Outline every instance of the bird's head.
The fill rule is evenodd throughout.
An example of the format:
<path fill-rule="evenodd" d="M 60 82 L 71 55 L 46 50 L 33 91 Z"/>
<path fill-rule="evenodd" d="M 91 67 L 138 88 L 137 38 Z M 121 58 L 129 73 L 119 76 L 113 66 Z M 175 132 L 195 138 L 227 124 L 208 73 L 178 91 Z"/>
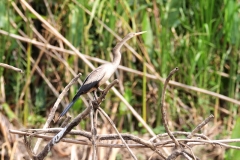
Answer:
<path fill-rule="evenodd" d="M 122 41 L 126 40 L 124 41 L 126 41 L 133 37 L 144 33 L 148 31 L 141 31 L 143 32 L 130 33 L 125 36 Z"/>
<path fill-rule="evenodd" d="M 125 36 L 113 49 L 113 50 L 117 51 L 121 51 L 120 50 L 124 43 L 135 36 L 142 34 L 148 31 L 141 31 L 143 32 L 130 33 Z"/>

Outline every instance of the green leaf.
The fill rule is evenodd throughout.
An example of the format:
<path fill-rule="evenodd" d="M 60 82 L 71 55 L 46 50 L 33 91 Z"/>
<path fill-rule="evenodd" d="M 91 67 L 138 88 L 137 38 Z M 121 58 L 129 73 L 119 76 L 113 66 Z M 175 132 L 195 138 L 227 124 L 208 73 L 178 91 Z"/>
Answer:
<path fill-rule="evenodd" d="M 235 158 L 236 157 L 240 157 L 240 150 L 232 149 L 231 149 L 227 151 L 225 155 L 226 156 L 225 159 L 227 160 L 231 160 Z M 232 132 L 231 139 L 238 138 L 240 137 L 240 131 L 239 133 L 240 123 L 240 118 L 238 118 L 235 125 L 233 130 Z M 235 143 L 230 144 L 236 146 L 240 147 L 240 143 L 239 142 L 235 142 Z"/>
<path fill-rule="evenodd" d="M 144 43 L 148 48 L 148 50 L 153 47 L 153 33 L 152 31 L 150 19 L 149 20 L 148 14 L 149 13 L 145 12 L 143 18 L 142 25 L 142 29 L 143 31 L 147 31 L 146 33 L 142 35 Z"/>

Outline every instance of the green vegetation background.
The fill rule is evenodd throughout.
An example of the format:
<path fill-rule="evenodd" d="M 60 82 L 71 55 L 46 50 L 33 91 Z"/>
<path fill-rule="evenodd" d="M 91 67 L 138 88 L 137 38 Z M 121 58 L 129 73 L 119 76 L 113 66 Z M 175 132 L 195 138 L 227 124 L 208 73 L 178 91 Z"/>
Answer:
<path fill-rule="evenodd" d="M 111 49 L 117 42 L 116 38 L 98 22 L 98 18 L 112 30 L 122 37 L 130 32 L 147 31 L 147 33 L 128 42 L 143 58 L 143 62 L 138 59 L 129 51 L 124 49 L 121 65 L 147 73 L 151 73 L 146 67 L 145 63 L 151 64 L 164 79 L 172 69 L 176 67 L 180 69 L 174 77 L 173 80 L 184 84 L 201 88 L 227 96 L 237 100 L 240 99 L 239 87 L 240 75 L 240 33 L 240 3 L 236 0 L 162 0 L 145 1 L 141 0 L 122 0 L 118 1 L 112 0 L 98 0 L 94 1 L 82 0 L 77 1 L 63 0 L 48 0 L 49 6 L 52 14 L 48 11 L 43 1 L 35 0 L 30 3 L 36 11 L 46 19 L 82 53 L 93 57 L 97 57 L 109 61 L 111 60 Z M 57 98 L 40 75 L 36 72 L 31 76 L 32 65 L 31 58 L 36 60 L 40 53 L 39 49 L 29 43 L 21 42 L 1 34 L 0 39 L 0 61 L 20 68 L 26 71 L 23 75 L 0 67 L 1 84 L 4 78 L 4 90 L 1 89 L 1 99 L 4 94 L 6 99 L 1 100 L 13 111 L 13 117 L 18 117 L 19 122 L 27 126 L 41 126 L 49 111 Z M 169 112 L 169 119 L 174 123 L 171 127 L 175 130 L 191 131 L 198 123 L 212 113 L 215 117 L 214 126 L 218 121 L 222 127 L 217 133 L 217 137 L 231 136 L 240 138 L 240 133 L 232 132 L 235 125 L 239 125 L 239 105 L 222 100 L 215 97 L 178 87 L 170 86 L 166 101 Z M 137 111 L 158 134 L 164 132 L 161 122 L 159 106 L 161 94 L 162 82 L 123 71 L 119 70 L 115 78 L 121 78 L 122 86 L 118 88 L 124 96 Z M 0 1 L 0 29 L 19 35 L 19 28 L 30 38 L 36 38 L 29 22 L 25 22 L 12 6 L 11 1 Z M 119 104 L 117 114 L 115 119 L 116 125 L 124 131 L 133 132 L 140 134 L 147 132 L 113 93 L 109 93 L 108 97 L 101 106 L 111 115 L 112 104 Z M 43 54 L 39 64 L 42 71 L 59 93 L 73 77 L 61 63 L 47 54 Z M 49 43 L 56 46 L 60 44 L 54 36 L 50 37 L 48 31 L 33 14 L 26 10 L 16 0 L 16 4 L 42 35 L 49 38 Z M 83 73 L 82 81 L 91 70 L 76 56 L 60 53 L 74 71 Z M 66 103 L 72 98 L 80 85 L 74 85 L 65 99 Z M 76 114 L 82 110 L 82 101 L 80 100 L 70 112 Z M 31 83 L 23 90 L 28 78 Z M 4 112 L 10 117 L 10 111 L 5 108 Z M 20 95 L 24 93 L 24 98 L 19 102 Z M 92 17 L 87 13 L 86 9 L 92 12 Z M 12 21 L 18 26 L 13 28 Z M 229 152 L 226 157 L 234 154 Z M 86 128 L 87 123 L 81 125 Z M 95 66 L 101 65 L 94 62 Z"/>

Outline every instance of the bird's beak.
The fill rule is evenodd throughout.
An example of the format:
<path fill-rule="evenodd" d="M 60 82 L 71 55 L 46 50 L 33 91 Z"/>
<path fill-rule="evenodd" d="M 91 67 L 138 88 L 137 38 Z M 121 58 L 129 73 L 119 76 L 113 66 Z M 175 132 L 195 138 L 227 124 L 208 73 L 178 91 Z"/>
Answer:
<path fill-rule="evenodd" d="M 147 32 L 148 31 L 141 31 L 143 32 L 139 32 L 135 33 L 135 35 L 139 35 Z"/>

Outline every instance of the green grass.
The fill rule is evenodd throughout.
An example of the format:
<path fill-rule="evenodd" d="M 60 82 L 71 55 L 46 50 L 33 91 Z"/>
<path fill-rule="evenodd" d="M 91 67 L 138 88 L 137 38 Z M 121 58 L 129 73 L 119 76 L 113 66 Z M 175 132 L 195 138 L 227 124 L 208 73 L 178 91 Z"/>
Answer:
<path fill-rule="evenodd" d="M 50 23 L 77 48 L 81 53 L 109 61 L 111 60 L 111 50 L 118 40 L 110 33 L 95 18 L 99 19 L 112 30 L 122 37 L 128 33 L 147 30 L 147 33 L 127 42 L 133 47 L 144 61 L 134 56 L 130 51 L 125 48 L 121 62 L 124 66 L 148 73 L 152 73 L 143 63 L 151 64 L 158 74 L 165 78 L 173 68 L 179 67 L 179 71 L 174 76 L 172 80 L 211 91 L 236 99 L 240 99 L 239 87 L 240 81 L 239 71 L 240 59 L 239 47 L 240 41 L 239 2 L 232 0 L 213 0 L 209 1 L 203 0 L 177 0 L 165 1 L 161 0 L 151 1 L 113 1 L 99 0 L 95 1 L 79 0 L 78 3 L 91 12 L 91 16 L 84 11 L 79 5 L 71 1 L 61 0 L 57 2 L 49 0 L 54 20 Z M 26 70 L 24 75 L 0 68 L 0 77 L 4 77 L 6 102 L 24 125 L 32 125 L 28 119 L 29 115 L 38 115 L 45 117 L 56 99 L 52 92 L 37 72 L 30 76 L 33 64 L 30 63 L 30 58 L 37 59 L 40 52 L 35 46 L 17 41 L 7 36 L 0 35 L 0 61 Z M 171 129 L 190 131 L 199 123 L 198 119 L 206 117 L 211 113 L 215 115 L 215 123 L 221 121 L 226 131 L 231 131 L 239 114 L 239 106 L 211 96 L 182 88 L 170 86 L 167 94 L 166 101 L 171 121 L 175 124 Z M 121 87 L 117 87 L 128 101 L 152 128 L 158 131 L 162 124 L 159 106 L 162 88 L 162 82 L 155 80 L 118 70 L 114 77 L 121 79 Z M 73 77 L 65 66 L 56 60 L 48 60 L 53 58 L 48 54 L 44 54 L 40 61 L 39 66 L 59 93 Z M 40 41 L 30 28 L 29 23 L 23 20 L 9 2 L 0 2 L 0 28 L 11 33 L 21 34 L 10 24 L 10 19 L 17 23 L 19 29 L 22 29 L 27 36 L 35 38 Z M 121 104 L 114 120 L 117 124 L 123 118 L 122 128 L 127 131 L 137 131 L 141 133 L 146 132 L 143 128 L 120 101 L 111 91 L 102 105 L 112 107 L 114 103 Z M 74 71 L 82 73 L 81 79 L 83 80 L 92 70 L 76 56 L 60 53 Z M 61 42 L 44 28 L 35 16 L 20 8 L 23 13 L 31 20 L 36 28 L 52 45 L 60 46 Z M 35 0 L 32 4 L 33 8 L 47 20 L 51 20 L 50 15 L 44 5 L 37 5 L 39 1 Z M 74 85 L 64 100 L 71 100 L 80 85 Z M 24 92 L 23 90 L 27 78 L 32 79 L 30 84 Z M 183 108 L 177 99 L 178 97 L 184 105 L 188 106 L 189 110 Z M 25 95 L 23 100 L 19 101 L 20 96 L 23 91 Z M 85 107 L 73 107 L 80 111 Z M 40 110 L 36 109 L 39 105 L 43 106 Z M 110 114 L 111 108 L 105 108 Z M 188 118 L 196 120 L 188 122 Z M 220 137 L 225 135 L 219 131 Z M 101 64 L 91 62 L 96 66 Z M 223 109 L 230 113 L 221 112 Z M 178 121 L 183 118 L 183 123 Z M 227 73 L 227 77 L 222 75 Z M 82 105 L 81 101 L 77 103 Z"/>

